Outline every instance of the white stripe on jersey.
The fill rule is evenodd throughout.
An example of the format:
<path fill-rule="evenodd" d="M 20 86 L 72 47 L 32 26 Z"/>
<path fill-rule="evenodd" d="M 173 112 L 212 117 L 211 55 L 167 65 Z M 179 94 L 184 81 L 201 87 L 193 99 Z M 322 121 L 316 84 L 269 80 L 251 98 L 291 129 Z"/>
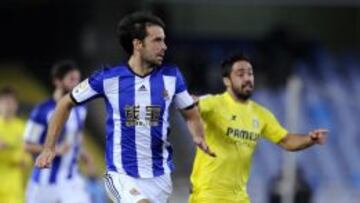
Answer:
<path fill-rule="evenodd" d="M 51 168 L 44 168 L 46 169 L 41 169 L 41 173 L 40 177 L 39 184 L 44 185 L 50 184 L 49 183 L 51 171 Z"/>
<path fill-rule="evenodd" d="M 45 127 L 41 124 L 35 122 L 31 120 L 28 120 L 24 133 L 24 138 L 26 142 L 34 143 L 38 143 L 42 134 L 44 133 Z"/>
<path fill-rule="evenodd" d="M 104 92 L 111 106 L 113 111 L 113 116 L 112 114 L 114 124 L 113 135 L 113 162 L 115 166 L 117 171 L 124 174 L 124 170 L 122 165 L 121 146 L 121 118 L 119 106 L 119 78 L 117 77 L 112 77 L 114 78 L 105 79 L 103 83 L 104 88 Z"/>
<path fill-rule="evenodd" d="M 168 131 L 170 124 L 168 119 L 169 115 L 169 111 L 164 111 L 163 120 L 163 125 L 162 134 L 164 142 L 163 147 L 163 159 L 164 173 L 170 173 L 170 168 L 167 163 L 169 155 L 169 153 L 167 149 L 168 145 L 171 145 L 166 141 L 167 139 Z M 169 98 L 170 99 L 166 100 L 166 105 L 165 109 L 169 109 L 169 105 L 171 104 L 171 99 L 173 96 L 175 92 L 176 81 L 176 77 L 170 76 L 163 76 L 164 83 L 164 87 L 167 92 L 168 92 Z"/>
<path fill-rule="evenodd" d="M 144 125 L 135 125 L 135 134 L 136 152 L 139 176 L 142 177 L 153 177 L 152 164 L 151 131 L 151 127 L 148 126 L 146 119 L 146 106 L 151 106 L 151 97 L 150 76 L 144 77 L 146 78 L 141 78 L 136 76 L 135 79 L 135 106 L 140 106 L 139 117 L 140 122 L 144 122 Z"/>

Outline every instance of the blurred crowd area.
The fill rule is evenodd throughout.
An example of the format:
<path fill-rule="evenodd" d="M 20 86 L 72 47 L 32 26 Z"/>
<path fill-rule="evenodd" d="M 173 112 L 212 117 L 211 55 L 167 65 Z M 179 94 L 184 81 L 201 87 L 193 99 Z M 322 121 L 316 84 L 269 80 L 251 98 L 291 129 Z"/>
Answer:
<path fill-rule="evenodd" d="M 285 107 L 288 90 L 286 86 L 290 78 L 298 78 L 301 82 L 300 111 L 298 128 L 302 133 L 319 126 L 330 129 L 329 141 L 326 146 L 305 151 L 297 155 L 299 184 L 297 190 L 306 193 L 310 198 L 302 201 L 319 203 L 360 202 L 360 164 L 359 160 L 360 128 L 358 124 L 360 112 L 360 59 L 359 55 L 360 41 L 360 8 L 358 3 L 350 1 L 307 1 L 257 1 L 253 5 L 244 1 L 226 0 L 222 2 L 175 0 L 170 1 L 152 0 L 118 1 L 59 1 L 33 0 L 29 1 L 15 0 L 17 1 L 1 1 L 0 6 L 0 21 L 3 26 L 0 36 L 0 87 L 11 85 L 16 89 L 20 103 L 19 116 L 26 121 L 30 111 L 37 103 L 50 96 L 52 89 L 49 78 L 51 64 L 60 59 L 69 58 L 76 60 L 81 66 L 84 78 L 102 65 L 117 64 L 127 59 L 117 42 L 115 32 L 117 21 L 127 13 L 137 10 L 149 10 L 163 18 L 167 26 L 167 61 L 178 64 L 183 72 L 191 93 L 198 95 L 211 93 L 215 94 L 223 91 L 220 64 L 224 57 L 237 52 L 245 53 L 251 58 L 255 72 L 256 89 L 254 99 L 274 112 L 283 125 L 287 125 Z M 279 148 L 264 141 L 259 144 L 253 163 L 249 186 L 250 195 L 254 203 L 277 202 L 278 189 L 276 183 L 280 180 L 283 156 Z M 189 177 L 194 149 L 184 123 L 179 114 L 174 109 L 172 122 L 173 126 L 171 138 L 174 147 L 176 170 L 174 174 L 174 191 L 172 202 L 186 202 L 189 189 Z M 85 140 L 95 158 L 97 169 L 97 177 L 88 177 L 88 191 L 94 195 L 94 202 L 103 202 L 104 194 L 101 178 L 104 168 L 103 152 L 104 146 L 104 107 L 96 101 L 89 104 L 89 115 L 87 120 Z M 24 173 L 28 175 L 32 162 Z"/>

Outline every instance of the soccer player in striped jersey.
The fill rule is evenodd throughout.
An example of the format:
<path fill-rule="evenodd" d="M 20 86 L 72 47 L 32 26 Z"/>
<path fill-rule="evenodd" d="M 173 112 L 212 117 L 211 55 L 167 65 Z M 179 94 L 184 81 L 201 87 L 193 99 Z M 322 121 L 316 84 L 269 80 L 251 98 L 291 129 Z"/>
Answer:
<path fill-rule="evenodd" d="M 81 146 L 82 136 L 86 114 L 86 108 L 83 106 L 78 106 L 69 111 L 69 118 L 66 123 L 64 129 L 60 132 L 58 140 L 55 145 L 54 160 L 51 168 L 45 169 L 41 169 L 35 166 L 33 169 L 32 174 L 28 183 L 26 194 L 26 203 L 54 203 L 58 202 L 73 203 L 90 203 L 89 197 L 85 190 L 85 183 L 79 172 L 77 163 L 79 156 L 87 161 L 92 161 Z M 46 132 L 49 127 L 50 119 L 54 112 L 56 105 L 62 97 L 80 82 L 80 72 L 76 64 L 71 61 L 65 60 L 55 64 L 52 69 L 52 80 L 55 87 L 52 98 L 47 99 L 36 106 L 32 111 L 26 127 L 24 136 L 25 142 L 25 149 L 36 157 L 44 148 Z"/>
<path fill-rule="evenodd" d="M 307 135 L 301 135 L 289 132 L 281 126 L 271 112 L 261 105 L 250 99 L 254 88 L 254 76 L 252 66 L 248 58 L 242 55 L 235 55 L 225 60 L 222 65 L 222 73 L 224 85 L 226 86 L 226 91 L 221 94 L 207 96 L 200 98 L 198 104 L 202 118 L 205 124 L 205 135 L 210 148 L 216 151 L 218 157 L 214 158 L 207 156 L 201 151 L 197 150 L 191 177 L 192 189 L 189 201 L 191 203 L 249 203 L 250 199 L 248 196 L 246 187 L 249 175 L 252 157 L 258 141 L 261 137 L 269 141 L 278 145 L 282 148 L 289 151 L 295 151 L 302 150 L 317 144 L 324 144 L 327 130 L 323 129 L 317 129 L 312 131 Z"/>
<path fill-rule="evenodd" d="M 139 12 L 128 15 L 120 21 L 117 32 L 120 43 L 130 57 L 126 63 L 109 68 L 100 70 L 94 73 L 60 101 L 49 128 L 44 150 L 37 160 L 37 167 L 48 167 L 54 158 L 55 152 L 55 142 L 58 136 L 71 108 L 77 104 L 81 104 L 98 97 L 103 98 L 106 105 L 107 114 L 106 129 L 106 155 L 107 173 L 105 177 L 105 181 L 109 196 L 114 202 L 129 203 L 166 203 L 172 191 L 172 186 L 170 174 L 173 169 L 172 150 L 167 138 L 169 131 L 169 108 L 172 103 L 181 111 L 187 123 L 196 145 L 207 154 L 214 156 L 206 144 L 203 134 L 203 128 L 198 110 L 187 90 L 182 74 L 176 65 L 166 65 L 162 63 L 167 48 L 165 41 L 164 24 L 160 18 L 146 13 Z"/>

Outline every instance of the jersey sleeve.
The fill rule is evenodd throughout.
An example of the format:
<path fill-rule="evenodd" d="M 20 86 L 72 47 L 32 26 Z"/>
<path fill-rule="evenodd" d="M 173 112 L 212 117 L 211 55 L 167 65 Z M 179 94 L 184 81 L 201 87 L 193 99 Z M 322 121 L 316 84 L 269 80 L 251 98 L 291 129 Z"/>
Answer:
<path fill-rule="evenodd" d="M 264 120 L 264 128 L 262 129 L 262 133 L 261 133 L 263 137 L 271 142 L 278 144 L 286 135 L 288 133 L 286 129 L 282 127 L 278 121 L 272 113 L 268 111 L 265 111 L 264 114 L 263 118 Z"/>
<path fill-rule="evenodd" d="M 28 142 L 37 144 L 41 144 L 40 141 L 42 136 L 46 133 L 47 125 L 46 115 L 44 113 L 39 107 L 37 107 L 31 112 L 30 117 L 26 124 L 24 132 L 24 138 L 25 142 Z"/>
<path fill-rule="evenodd" d="M 92 74 L 91 76 L 83 81 L 79 84 L 72 90 L 70 95 L 73 101 L 77 104 L 81 104 L 100 96 L 103 95 L 103 70 L 102 70 Z"/>
<path fill-rule="evenodd" d="M 177 67 L 176 69 L 176 75 L 175 94 L 174 101 L 177 108 L 181 109 L 185 109 L 190 108 L 194 105 L 194 101 L 188 91 L 183 77 L 181 73 Z"/>
<path fill-rule="evenodd" d="M 213 96 L 211 95 L 205 95 L 200 97 L 199 96 L 199 100 L 198 104 L 201 116 L 204 117 L 210 112 L 213 110 L 214 105 L 213 98 L 212 100 Z"/>

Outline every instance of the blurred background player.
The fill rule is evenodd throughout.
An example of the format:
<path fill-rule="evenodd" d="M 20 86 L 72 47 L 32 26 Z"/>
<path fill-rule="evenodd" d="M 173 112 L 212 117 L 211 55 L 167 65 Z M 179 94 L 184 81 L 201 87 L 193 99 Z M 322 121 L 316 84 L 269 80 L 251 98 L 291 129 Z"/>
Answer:
<path fill-rule="evenodd" d="M 22 145 L 22 136 L 25 125 L 24 121 L 18 118 L 16 115 L 18 107 L 18 103 L 15 91 L 9 87 L 0 88 L 0 164 L 0 203 L 20 203 L 24 202 L 24 168 L 26 161 L 26 155 L 24 152 Z"/>
<path fill-rule="evenodd" d="M 206 96 L 200 99 L 198 103 L 202 118 L 205 124 L 205 135 L 210 147 L 218 154 L 216 158 L 207 156 L 202 152 L 198 150 L 197 151 L 191 177 L 192 191 L 190 198 L 190 203 L 250 203 L 250 198 L 248 197 L 246 185 L 248 181 L 252 157 L 259 138 L 264 138 L 286 150 L 291 151 L 297 151 L 305 149 L 315 144 L 324 144 L 327 130 L 323 129 L 317 129 L 312 131 L 305 135 L 290 133 L 279 124 L 277 120 L 270 111 L 250 99 L 254 89 L 254 78 L 253 69 L 249 59 L 242 55 L 235 55 L 226 59 L 222 64 L 222 72 L 223 82 L 226 88 L 225 92 L 221 94 Z"/>
<path fill-rule="evenodd" d="M 106 104 L 108 117 L 107 122 L 106 151 L 107 173 L 105 179 L 108 192 L 113 201 L 125 203 L 136 202 L 166 203 L 172 191 L 172 184 L 170 174 L 173 169 L 172 150 L 167 138 L 169 131 L 169 107 L 174 102 L 176 107 L 180 109 L 192 134 L 194 143 L 207 154 L 214 155 L 209 149 L 204 139 L 203 128 L 197 108 L 188 92 L 182 75 L 178 67 L 174 65 L 162 65 L 167 48 L 165 41 L 164 24 L 161 19 L 151 14 L 141 12 L 137 12 L 128 15 L 121 20 L 118 26 L 118 37 L 121 44 L 129 56 L 127 63 L 99 71 L 90 76 L 59 102 L 49 129 L 43 152 L 39 156 L 36 164 L 40 167 L 48 167 L 53 160 L 56 140 L 71 108 L 76 105 L 97 97 L 103 97 Z"/>
<path fill-rule="evenodd" d="M 86 203 L 90 202 L 88 195 L 85 190 L 84 182 L 79 172 L 78 165 L 78 160 L 79 156 L 87 162 L 89 167 L 91 167 L 91 159 L 82 146 L 82 140 L 85 117 L 86 117 L 86 109 L 83 105 L 72 109 L 64 128 L 56 145 L 56 155 L 52 167 L 48 169 L 41 169 L 34 167 L 31 177 L 28 183 L 26 194 L 26 201 L 29 203 L 54 203 L 58 202 L 67 203 Z M 77 65 L 72 61 L 68 60 L 64 60 L 53 65 L 51 75 L 52 81 L 55 88 L 52 98 L 46 100 L 38 105 L 33 109 L 27 124 L 24 137 L 25 141 L 25 149 L 35 156 L 39 154 L 43 148 L 46 133 L 52 115 L 55 109 L 56 103 L 65 95 L 69 92 L 79 83 L 81 75 Z"/>

